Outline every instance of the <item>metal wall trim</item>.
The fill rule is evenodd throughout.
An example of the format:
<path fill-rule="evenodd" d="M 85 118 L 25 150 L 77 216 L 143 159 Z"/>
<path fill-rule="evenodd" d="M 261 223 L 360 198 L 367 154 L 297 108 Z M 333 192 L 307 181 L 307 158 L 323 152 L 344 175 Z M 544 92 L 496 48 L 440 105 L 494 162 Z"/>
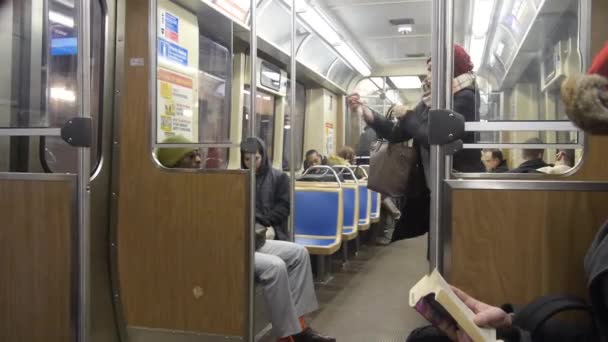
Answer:
<path fill-rule="evenodd" d="M 237 336 L 217 335 L 213 334 L 199 333 L 175 330 L 157 329 L 150 328 L 129 326 L 127 329 L 129 342 L 163 342 L 167 341 L 178 342 L 210 342 L 243 341 L 243 337 Z"/>
<path fill-rule="evenodd" d="M 76 176 L 75 174 L 59 173 L 22 173 L 4 172 L 0 172 L 0 180 L 28 181 L 69 181 L 73 180 Z"/>
<path fill-rule="evenodd" d="M 472 144 L 463 144 L 463 149 L 499 149 L 503 148 L 514 149 L 569 149 L 584 148 L 584 144 L 557 144 L 549 143 L 537 144 L 515 143 L 476 143 Z"/>
<path fill-rule="evenodd" d="M 5 136 L 11 137 L 18 136 L 61 136 L 61 128 L 0 128 L 0 137 Z"/>
<path fill-rule="evenodd" d="M 586 191 L 603 192 L 608 191 L 608 182 L 567 181 L 557 180 L 542 181 L 532 180 L 446 180 L 447 186 L 453 190 L 511 190 L 534 191 Z"/>
<path fill-rule="evenodd" d="M 216 143 L 213 142 L 209 143 L 202 142 L 198 143 L 180 144 L 161 143 L 157 143 L 153 142 L 152 147 L 153 149 L 165 147 L 172 148 L 191 148 L 189 147 L 196 148 L 240 148 L 240 144 L 230 142 Z"/>
<path fill-rule="evenodd" d="M 110 198 L 109 246 L 110 264 L 110 278 L 115 319 L 118 331 L 119 337 L 121 341 L 128 341 L 126 322 L 124 315 L 124 310 L 120 293 L 120 281 L 118 263 L 117 232 L 118 226 L 118 204 L 120 172 L 120 141 L 122 96 L 125 66 L 125 50 L 126 0 L 116 0 L 116 30 L 114 84 L 114 95 L 112 131 L 111 167 L 110 187 L 111 191 Z"/>
<path fill-rule="evenodd" d="M 255 268 L 255 241 L 254 234 L 256 222 L 255 216 L 256 208 L 256 177 L 255 168 L 251 167 L 249 171 L 249 226 L 247 227 L 250 233 L 248 235 L 249 266 L 245 269 L 247 274 L 245 288 L 246 288 L 247 310 L 246 320 L 247 324 L 245 335 L 247 341 L 254 342 L 255 338 L 255 276 L 254 272 Z M 257 90 L 257 71 L 256 69 L 258 56 L 257 17 L 257 0 L 250 0 L 250 69 L 249 67 L 250 75 L 250 112 L 248 137 L 255 137 L 256 105 L 257 100 L 256 96 Z M 250 154 L 251 161 L 255 160 L 255 154 Z"/>
<path fill-rule="evenodd" d="M 77 148 L 78 158 L 78 266 L 79 293 L 78 310 L 79 314 L 78 335 L 78 342 L 88 342 L 91 338 L 91 237 L 90 214 L 90 167 L 90 148 Z M 91 68 L 91 0 L 81 0 L 76 7 L 79 13 L 78 30 L 78 73 L 77 78 L 78 88 L 81 92 L 79 100 L 79 117 L 90 118 L 91 112 L 91 86 L 90 79 Z"/>
<path fill-rule="evenodd" d="M 465 131 L 478 132 L 512 131 L 522 132 L 527 131 L 581 131 L 574 124 L 569 121 L 480 121 L 476 122 L 465 122 Z"/>

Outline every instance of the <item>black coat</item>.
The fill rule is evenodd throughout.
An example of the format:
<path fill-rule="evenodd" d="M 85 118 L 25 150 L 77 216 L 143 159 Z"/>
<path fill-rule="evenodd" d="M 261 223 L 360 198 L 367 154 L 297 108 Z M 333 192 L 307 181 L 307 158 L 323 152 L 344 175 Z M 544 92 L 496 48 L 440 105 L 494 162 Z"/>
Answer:
<path fill-rule="evenodd" d="M 509 172 L 509 171 L 506 160 L 502 160 L 500 164 L 494 169 L 490 172 L 493 173 L 504 173 Z"/>
<path fill-rule="evenodd" d="M 267 227 L 272 226 L 275 230 L 277 240 L 289 241 L 288 228 L 288 220 L 290 212 L 290 202 L 289 177 L 281 171 L 271 167 L 264 142 L 258 138 L 258 149 L 262 157 L 261 165 L 256 175 L 256 222 Z M 246 167 L 241 157 L 242 169 Z"/>
<path fill-rule="evenodd" d="M 537 169 L 548 166 L 550 165 L 546 163 L 541 159 L 532 159 L 534 160 L 529 160 L 524 162 L 516 168 L 508 172 L 513 173 L 542 173 Z"/>
<path fill-rule="evenodd" d="M 428 136 L 428 116 L 430 109 L 422 100 L 412 112 L 402 117 L 395 123 L 375 112 L 373 122 L 369 124 L 375 131 L 378 136 L 393 143 L 403 142 L 412 139 L 418 154 L 418 163 L 409 179 L 407 199 L 402 202 L 402 216 L 396 227 L 393 240 L 415 237 L 428 232 L 430 213 L 430 194 L 426 178 L 429 173 L 430 162 Z M 462 90 L 454 94 L 454 111 L 464 116 L 466 121 L 476 121 L 478 117 L 479 105 L 479 94 L 475 88 L 471 87 Z M 480 150 L 462 150 L 455 154 L 453 160 L 453 169 L 459 172 L 483 172 L 484 168 L 480 158 Z M 464 143 L 475 143 L 475 133 L 468 132 L 462 139 Z"/>

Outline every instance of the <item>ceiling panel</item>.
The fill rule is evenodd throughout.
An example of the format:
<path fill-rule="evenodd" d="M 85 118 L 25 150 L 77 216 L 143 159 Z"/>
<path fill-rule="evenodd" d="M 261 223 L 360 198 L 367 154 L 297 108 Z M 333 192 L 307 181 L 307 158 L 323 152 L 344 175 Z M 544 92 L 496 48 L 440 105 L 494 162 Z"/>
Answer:
<path fill-rule="evenodd" d="M 321 2 L 335 21 L 346 29 L 350 36 L 357 40 L 358 45 L 363 49 L 365 54 L 371 58 L 370 63 L 376 67 L 381 67 L 402 63 L 407 60 L 406 54 L 422 54 L 426 56 L 430 55 L 431 31 L 431 0 L 326 0 Z M 398 27 L 391 24 L 388 20 L 410 18 L 414 19 L 413 30 L 408 36 L 401 35 L 398 31 Z M 425 63 L 423 58 L 420 62 Z"/>

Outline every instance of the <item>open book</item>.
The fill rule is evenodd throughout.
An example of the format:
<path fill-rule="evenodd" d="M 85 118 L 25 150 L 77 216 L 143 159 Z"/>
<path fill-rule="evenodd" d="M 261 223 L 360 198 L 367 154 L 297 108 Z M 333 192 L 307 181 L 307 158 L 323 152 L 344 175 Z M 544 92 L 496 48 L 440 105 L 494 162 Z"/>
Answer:
<path fill-rule="evenodd" d="M 425 275 L 410 291 L 409 304 L 432 324 L 448 335 L 452 340 L 456 340 L 456 331 L 460 329 L 464 331 L 474 342 L 497 342 L 495 329 L 480 328 L 473 322 L 474 314 L 456 295 L 448 284 L 436 269 L 429 275 Z"/>

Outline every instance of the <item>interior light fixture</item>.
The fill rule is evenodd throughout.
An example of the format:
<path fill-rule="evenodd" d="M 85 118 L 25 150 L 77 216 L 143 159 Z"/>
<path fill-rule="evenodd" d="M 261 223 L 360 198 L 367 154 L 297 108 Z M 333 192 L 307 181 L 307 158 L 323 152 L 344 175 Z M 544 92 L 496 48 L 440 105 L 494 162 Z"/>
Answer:
<path fill-rule="evenodd" d="M 307 26 L 314 30 L 319 37 L 323 39 L 334 48 L 337 53 L 352 67 L 363 76 L 366 77 L 370 75 L 371 71 L 366 61 L 346 42 L 342 38 L 332 26 L 328 17 L 318 8 L 309 6 L 305 0 L 296 0 L 296 10 L 299 16 Z M 282 0 L 290 8 L 292 0 Z"/>
<path fill-rule="evenodd" d="M 389 77 L 389 78 L 394 85 L 399 89 L 420 89 L 422 85 L 422 84 L 419 77 L 417 76 L 399 76 L 395 77 Z"/>
<path fill-rule="evenodd" d="M 346 61 L 349 64 L 358 72 L 364 77 L 371 75 L 371 70 L 365 61 L 347 44 L 343 43 L 335 47 L 336 50 Z"/>
<path fill-rule="evenodd" d="M 478 37 L 486 35 L 489 27 L 492 16 L 492 10 L 494 6 L 494 0 L 475 0 L 474 7 L 472 23 L 472 31 L 473 35 Z"/>
<path fill-rule="evenodd" d="M 71 28 L 75 27 L 74 26 L 74 19 L 54 11 L 49 11 L 48 16 L 49 21 Z"/>
<path fill-rule="evenodd" d="M 54 0 L 54 2 L 58 3 L 70 8 L 75 8 L 75 5 L 73 0 Z"/>
<path fill-rule="evenodd" d="M 74 103 L 76 100 L 76 96 L 74 91 L 61 87 L 53 87 L 51 88 L 50 89 L 50 97 L 55 100 Z"/>

